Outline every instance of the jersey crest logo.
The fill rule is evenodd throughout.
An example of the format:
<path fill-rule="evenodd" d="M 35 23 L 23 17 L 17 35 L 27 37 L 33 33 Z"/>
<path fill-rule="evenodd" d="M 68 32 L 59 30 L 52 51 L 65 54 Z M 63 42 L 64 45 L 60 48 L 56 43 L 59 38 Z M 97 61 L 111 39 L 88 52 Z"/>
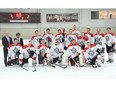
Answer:
<path fill-rule="evenodd" d="M 17 53 L 18 51 L 19 50 L 15 47 L 13 50 L 14 53 Z"/>
<path fill-rule="evenodd" d="M 71 37 L 69 37 L 68 40 L 71 41 L 74 39 Z"/>
<path fill-rule="evenodd" d="M 43 48 L 41 49 L 40 50 L 40 54 L 44 54 L 45 53 L 45 49 Z"/>
<path fill-rule="evenodd" d="M 59 49 L 56 47 L 54 50 L 55 52 L 59 54 Z"/>
<path fill-rule="evenodd" d="M 106 41 L 108 41 L 110 39 L 109 36 L 106 36 Z"/>
<path fill-rule="evenodd" d="M 76 48 L 73 47 L 71 50 L 71 52 L 75 54 L 77 52 Z"/>
<path fill-rule="evenodd" d="M 95 55 L 94 54 L 94 51 L 90 50 L 88 54 L 91 56 Z"/>

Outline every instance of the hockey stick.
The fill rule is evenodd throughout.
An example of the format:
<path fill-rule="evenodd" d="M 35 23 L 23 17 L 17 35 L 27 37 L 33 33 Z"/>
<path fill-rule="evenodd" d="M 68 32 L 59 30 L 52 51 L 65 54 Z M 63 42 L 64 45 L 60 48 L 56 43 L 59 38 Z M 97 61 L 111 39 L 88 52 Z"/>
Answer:
<path fill-rule="evenodd" d="M 76 66 L 79 67 L 81 66 L 72 58 L 72 59 L 75 63 Z"/>
<path fill-rule="evenodd" d="M 19 65 L 20 67 L 26 71 L 27 71 L 29 70 L 24 67 Z"/>
<path fill-rule="evenodd" d="M 66 65 L 54 64 L 55 65 L 60 67 L 64 69 L 68 67 Z"/>

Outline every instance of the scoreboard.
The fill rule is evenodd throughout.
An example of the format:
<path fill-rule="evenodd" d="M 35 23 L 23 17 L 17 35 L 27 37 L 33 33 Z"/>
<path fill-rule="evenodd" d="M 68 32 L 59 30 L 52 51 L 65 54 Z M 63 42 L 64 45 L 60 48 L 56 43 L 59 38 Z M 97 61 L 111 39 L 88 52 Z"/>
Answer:
<path fill-rule="evenodd" d="M 1 13 L 0 11 L 0 23 L 41 23 L 41 13 L 24 13 L 18 12 L 14 13 L 10 13 L 6 12 L 8 13 L 3 12 Z"/>

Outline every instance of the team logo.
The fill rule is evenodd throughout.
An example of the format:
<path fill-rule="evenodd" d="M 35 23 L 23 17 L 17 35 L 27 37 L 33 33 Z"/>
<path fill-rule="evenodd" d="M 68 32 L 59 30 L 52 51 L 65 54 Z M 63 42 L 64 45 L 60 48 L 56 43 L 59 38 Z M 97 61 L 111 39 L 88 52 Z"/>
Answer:
<path fill-rule="evenodd" d="M 74 38 L 70 37 L 68 39 L 69 41 L 73 41 L 71 40 Z"/>
<path fill-rule="evenodd" d="M 15 47 L 13 50 L 14 53 L 17 53 L 18 51 L 19 50 Z"/>
<path fill-rule="evenodd" d="M 80 42 L 80 45 L 84 45 L 84 41 L 82 39 Z"/>
<path fill-rule="evenodd" d="M 59 54 L 59 49 L 56 47 L 54 50 L 55 52 Z"/>
<path fill-rule="evenodd" d="M 91 56 L 95 55 L 94 54 L 94 51 L 90 50 L 88 54 Z"/>
<path fill-rule="evenodd" d="M 73 47 L 71 50 L 71 52 L 75 54 L 77 52 L 76 48 Z"/>
<path fill-rule="evenodd" d="M 27 51 L 29 55 L 31 50 L 29 48 Z"/>
<path fill-rule="evenodd" d="M 110 40 L 109 39 L 109 36 L 106 36 L 106 41 Z"/>
<path fill-rule="evenodd" d="M 97 44 L 101 43 L 101 39 L 102 38 L 98 37 L 96 38 L 95 39 L 95 43 Z"/>
<path fill-rule="evenodd" d="M 45 49 L 41 48 L 43 49 L 40 49 L 40 54 L 44 54 L 45 53 Z"/>

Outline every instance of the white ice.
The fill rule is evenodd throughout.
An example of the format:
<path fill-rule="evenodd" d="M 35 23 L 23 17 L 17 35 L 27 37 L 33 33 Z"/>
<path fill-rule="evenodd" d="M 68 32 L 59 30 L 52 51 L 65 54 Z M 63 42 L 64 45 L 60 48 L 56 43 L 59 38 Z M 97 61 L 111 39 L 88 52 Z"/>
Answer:
<path fill-rule="evenodd" d="M 63 69 L 59 67 L 54 68 L 49 66 L 41 66 L 37 65 L 36 70 L 37 68 L 36 72 L 34 72 L 30 71 L 34 68 L 30 65 L 32 64 L 29 64 L 29 67 L 25 67 L 29 69 L 29 71 L 26 71 L 19 67 L 20 66 L 6 67 L 4 66 L 3 57 L 3 49 L 1 45 L 0 47 L 0 78 L 77 78 L 75 79 L 82 78 L 116 78 L 116 61 L 112 62 L 114 63 L 109 63 L 111 64 L 104 62 L 106 63 L 101 65 L 103 66 L 99 68 L 85 67 L 83 67 L 79 69 L 78 67 L 74 66 L 69 66 L 68 68 L 64 69 Z M 107 61 L 107 57 L 106 55 L 106 59 Z M 31 60 L 30 61 L 31 63 Z"/>

